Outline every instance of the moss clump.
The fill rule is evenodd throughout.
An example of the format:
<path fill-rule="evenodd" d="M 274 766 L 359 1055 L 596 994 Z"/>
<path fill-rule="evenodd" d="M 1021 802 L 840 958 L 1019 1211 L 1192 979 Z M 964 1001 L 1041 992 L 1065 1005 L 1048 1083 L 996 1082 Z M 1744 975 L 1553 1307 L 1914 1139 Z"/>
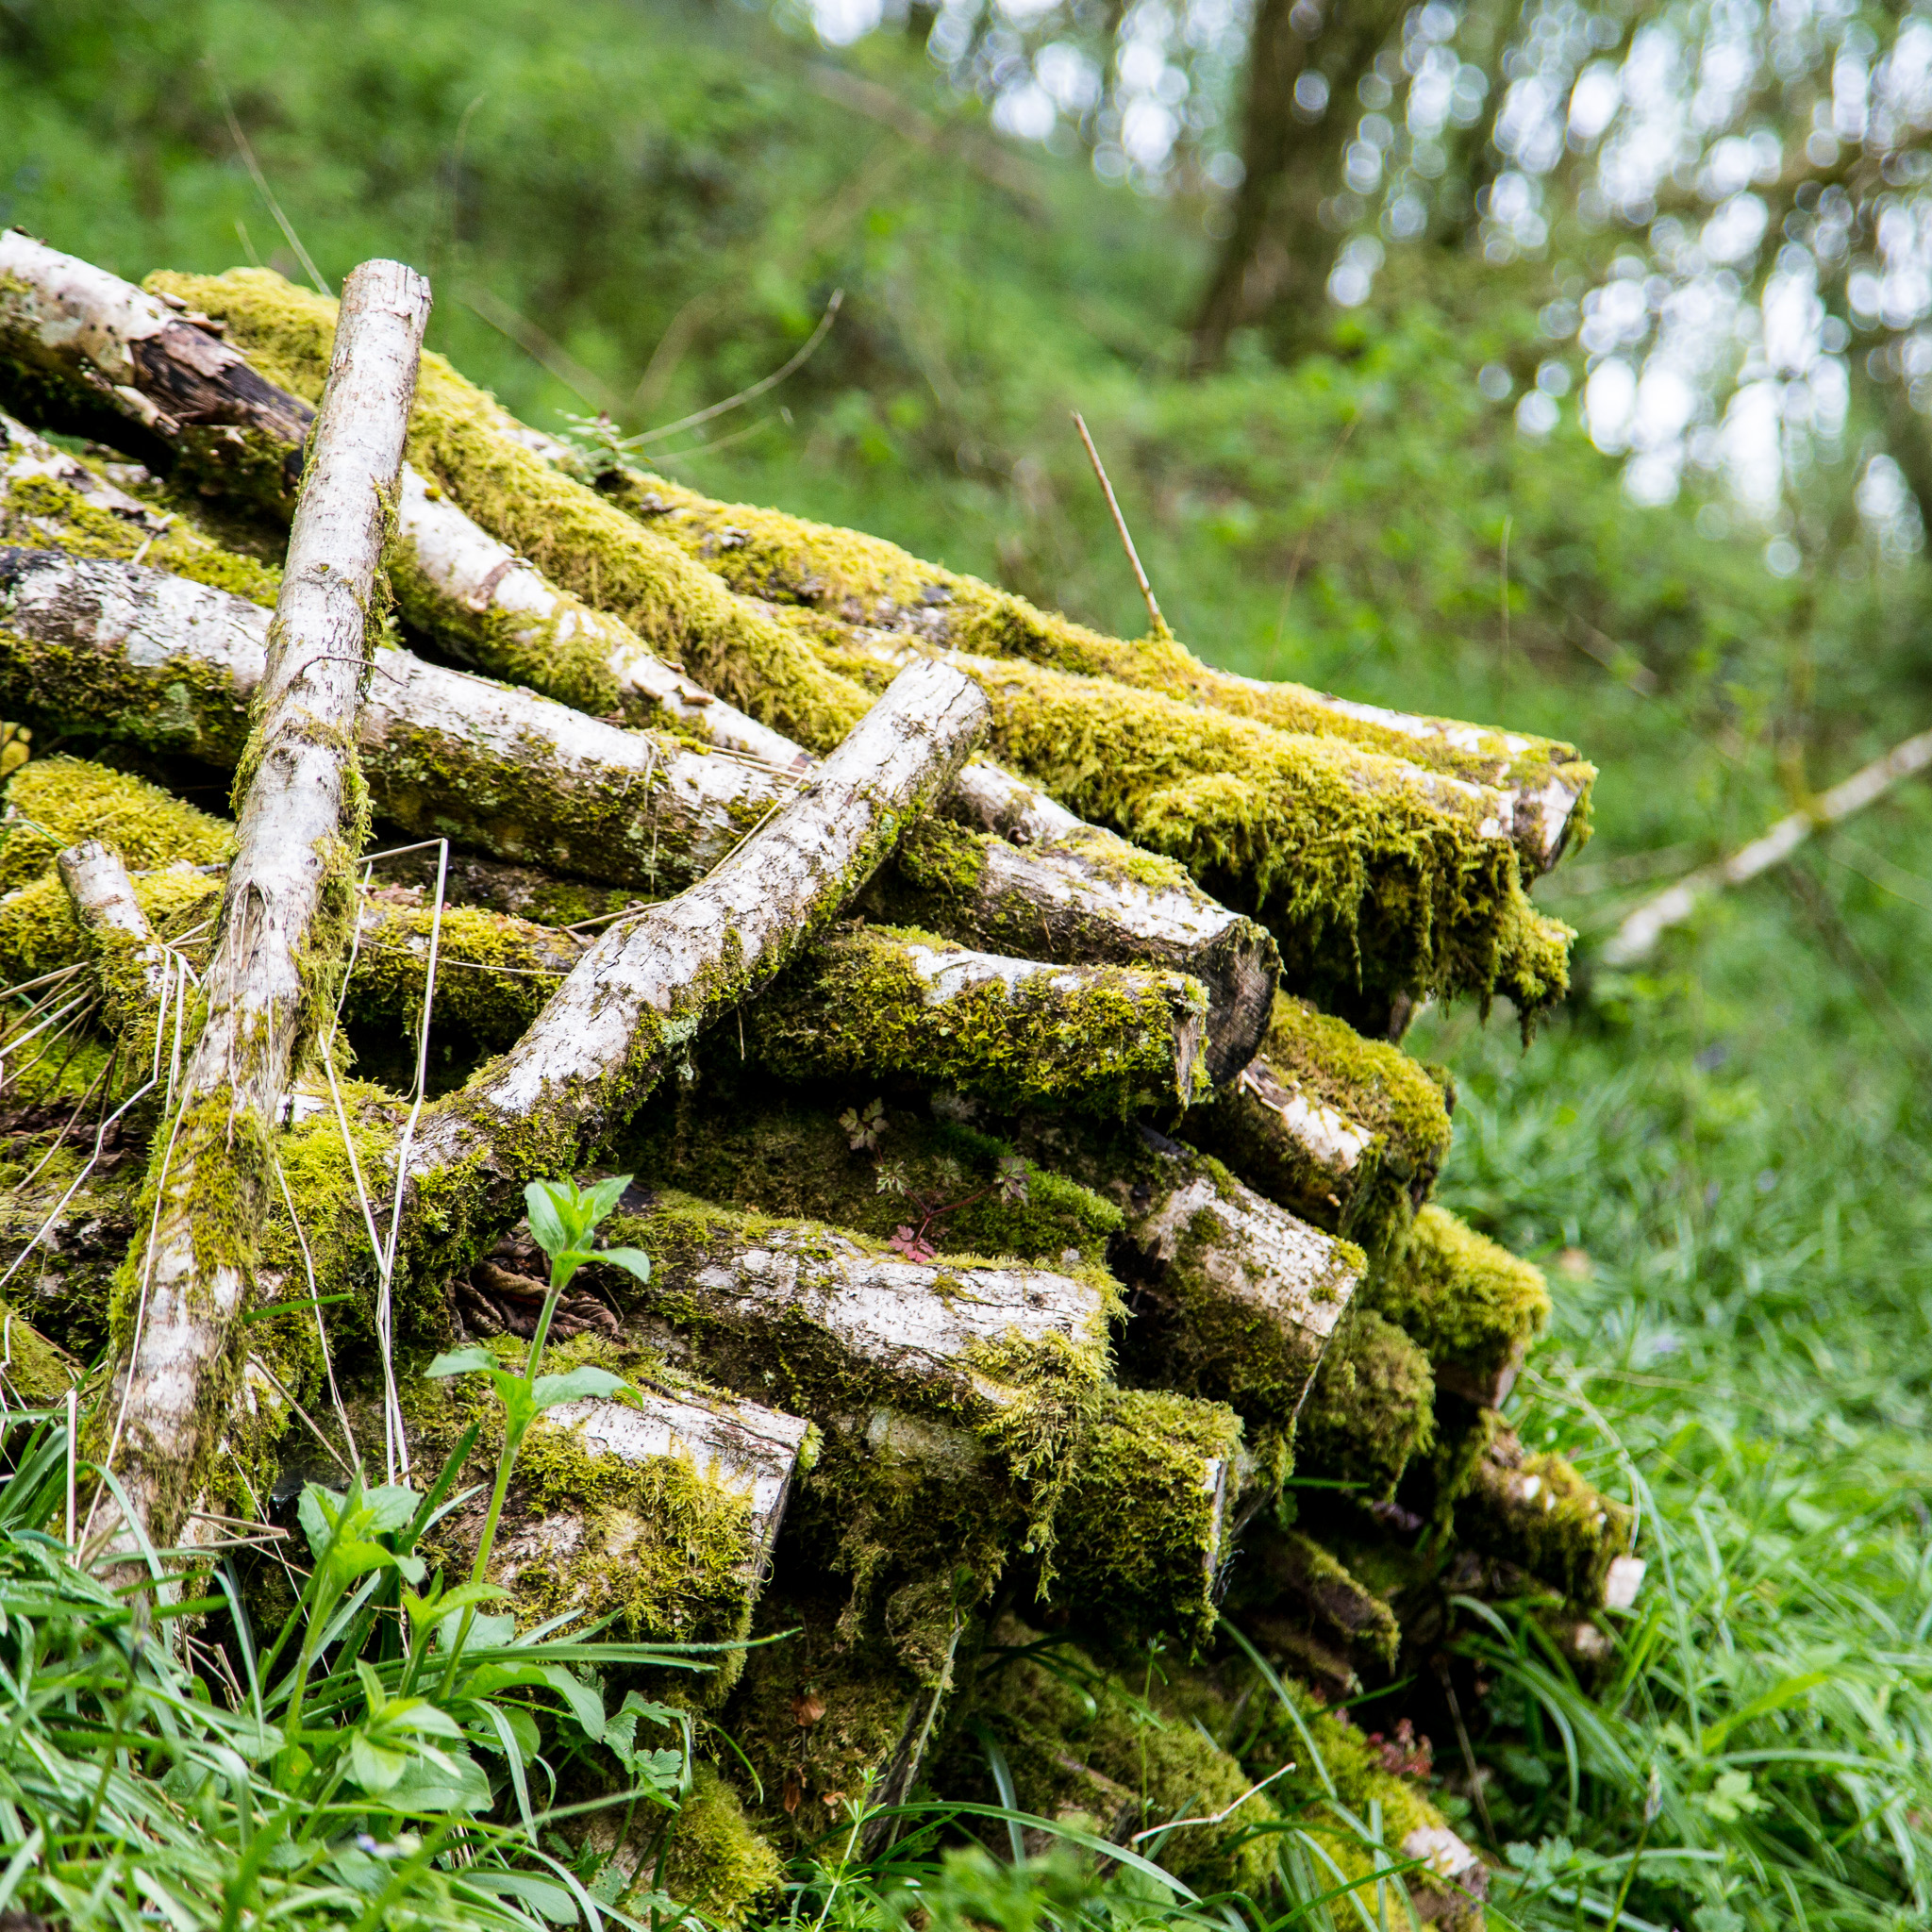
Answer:
<path fill-rule="evenodd" d="M 10 484 L 0 491 L 0 541 L 30 547 L 51 547 L 79 557 L 142 563 L 231 593 L 273 609 L 279 589 L 279 571 L 262 560 L 226 548 L 200 531 L 177 509 L 164 533 L 155 536 L 131 520 L 96 506 L 69 486 L 50 478 L 37 477 Z"/>
<path fill-rule="evenodd" d="M 1163 1391 L 1111 1390 L 1105 1394 L 1081 1445 L 1060 1512 L 1053 1598 L 1089 1616 L 1119 1621 L 1126 1628 L 1173 1630 L 1199 1641 L 1212 1631 L 1224 1551 L 1243 1475 L 1242 1421 L 1227 1407 Z"/>
<path fill-rule="evenodd" d="M 434 1018 L 439 1029 L 453 1023 L 481 1046 L 499 1048 L 513 1044 L 560 985 L 575 950 L 556 930 L 509 915 L 470 907 L 446 907 L 441 914 Z M 347 1017 L 358 1024 L 415 1026 L 420 1015 L 434 914 L 433 907 L 388 907 L 379 931 L 360 937 L 345 1000 Z"/>
<path fill-rule="evenodd" d="M 1401 1330 L 1370 1309 L 1353 1310 L 1325 1353 L 1301 1416 L 1297 1436 L 1297 1468 L 1302 1474 L 1352 1485 L 1364 1502 L 1390 1498 L 1410 1459 L 1428 1447 L 1433 1436 L 1434 1381 L 1427 1357 Z"/>
<path fill-rule="evenodd" d="M 745 1672 L 721 1720 L 759 1782 L 754 1815 L 765 1828 L 810 1845 L 849 1822 L 852 1807 L 863 1801 L 889 1806 L 903 1800 L 918 1774 L 954 1681 L 954 1658 L 972 1617 L 972 1586 L 958 1591 L 945 1567 L 911 1581 L 856 1618 L 839 1591 L 823 1589 L 808 1566 L 781 1560 L 778 1576 L 760 1601 L 754 1623 L 758 1637 L 771 1639 L 747 1652 Z"/>
<path fill-rule="evenodd" d="M 1010 1143 L 953 1120 L 932 1118 L 918 1105 L 881 1106 L 876 1147 L 855 1149 L 838 1116 L 867 1111 L 875 1095 L 862 1088 L 801 1089 L 774 1093 L 768 1078 L 740 1070 L 734 1028 L 724 1028 L 695 1082 L 680 1082 L 665 1105 L 642 1110 L 622 1142 L 619 1163 L 655 1183 L 743 1209 L 833 1224 L 882 1243 L 932 1205 L 929 1239 L 947 1250 L 1019 1259 L 1058 1268 L 1097 1269 L 1123 1220 L 1117 1208 L 1077 1182 L 1029 1161 L 1024 1200 L 998 1187 L 1001 1160 L 1015 1158 Z"/>
<path fill-rule="evenodd" d="M 646 643 L 689 666 L 717 694 L 814 750 L 829 751 L 869 707 L 864 692 L 822 664 L 789 632 L 736 595 L 667 539 L 651 532 L 590 489 L 552 468 L 519 440 L 519 427 L 488 394 L 464 380 L 442 357 L 425 352 L 419 373 L 407 453 L 423 475 L 449 492 L 475 521 L 591 607 L 620 616 Z M 320 396 L 333 342 L 336 305 L 263 270 L 234 270 L 219 277 L 164 274 L 149 276 L 148 287 L 176 295 L 228 324 L 227 339 L 247 353 L 261 375 L 313 403 Z M 548 660 L 529 664 L 557 697 L 608 710 L 616 696 L 604 641 L 587 629 L 571 639 L 551 638 Z"/>
<path fill-rule="evenodd" d="M 1274 1824 L 1278 1814 L 1269 1794 L 1251 1790 L 1257 1780 L 1160 1692 L 1142 1694 L 1070 1642 L 1052 1643 L 1050 1662 L 1034 1660 L 1045 1640 L 1008 1617 L 995 1626 L 970 1713 L 997 1738 L 1013 1777 L 1020 1807 L 1052 1818 L 1077 1812 L 1095 1819 L 1115 1840 L 1176 1819 L 1214 1819 L 1214 1823 L 1191 1824 L 1138 1847 L 1204 1893 L 1237 1889 L 1257 1897 L 1267 1891 L 1275 1856 L 1271 1835 L 1255 1827 Z M 944 1789 L 987 1788 L 983 1748 L 962 1737 L 942 1769 Z"/>
<path fill-rule="evenodd" d="M 10 1406 L 51 1407 L 81 1379 L 81 1364 L 38 1331 L 10 1305 L 0 1301 L 0 1389 L 6 1392 Z"/>
<path fill-rule="evenodd" d="M 1186 975 L 1149 968 L 1092 967 L 1054 969 L 969 953 L 920 929 L 858 926 L 836 933 L 750 1009 L 747 1034 L 754 1055 L 774 1071 L 791 1077 L 906 1075 L 972 1092 L 1008 1108 L 1068 1108 L 1118 1116 L 1139 1107 L 1187 1106 L 1205 1091 L 1207 1076 L 1197 1053 L 1205 1025 L 1206 991 Z"/>
<path fill-rule="evenodd" d="M 1172 639 L 1116 640 L 1036 608 L 1019 596 L 922 560 L 877 538 L 753 506 L 718 503 L 666 478 L 609 467 L 597 479 L 599 489 L 746 595 L 807 607 L 848 625 L 899 631 L 971 652 L 1018 657 L 1075 673 L 1107 677 L 1295 731 L 1331 736 L 1475 782 L 1540 787 L 1554 775 L 1587 800 L 1594 772 L 1570 745 L 1444 722 L 1435 734 L 1406 730 L 1359 707 L 1347 709 L 1304 687 L 1242 678 L 1214 670 Z"/>
<path fill-rule="evenodd" d="M 786 1876 L 784 1864 L 774 1845 L 748 1822 L 739 1797 L 708 1764 L 699 1766 L 671 1824 L 664 1850 L 662 1883 L 672 1897 L 700 1912 L 704 1923 L 736 1932 L 781 1890 Z"/>
<path fill-rule="evenodd" d="M 146 871 L 182 860 L 196 864 L 225 863 L 233 851 L 233 827 L 139 777 L 78 758 L 55 757 L 35 759 L 16 771 L 6 791 L 9 816 L 0 827 L 0 892 L 13 890 L 47 871 L 58 851 L 86 840 L 100 839 L 117 847 L 131 872 Z"/>
<path fill-rule="evenodd" d="M 1368 1304 L 1403 1328 L 1429 1356 L 1439 1388 L 1480 1406 L 1495 1407 L 1507 1391 L 1531 1340 L 1543 1329 L 1552 1305 L 1542 1273 L 1433 1204 L 1420 1209 L 1402 1256 L 1368 1289 Z"/>
<path fill-rule="evenodd" d="M 1525 1454 L 1516 1437 L 1492 1417 L 1487 1419 L 1487 1444 L 1474 1459 L 1468 1483 L 1455 1502 L 1456 1535 L 1473 1547 L 1515 1565 L 1571 1600 L 1600 1603 L 1610 1562 L 1630 1549 L 1634 1519 L 1629 1507 L 1599 1492 L 1565 1457 L 1554 1453 Z"/>
<path fill-rule="evenodd" d="M 1261 1057 L 1243 1078 L 1188 1122 L 1189 1135 L 1227 1160 L 1252 1186 L 1283 1207 L 1359 1244 L 1378 1267 L 1399 1249 L 1416 1209 L 1430 1190 L 1450 1144 L 1451 1125 L 1443 1091 L 1422 1066 L 1387 1041 L 1364 1038 L 1343 1020 L 1321 1012 L 1308 1001 L 1279 993 Z"/>
<path fill-rule="evenodd" d="M 1285 981 L 1332 1008 L 1385 1009 L 1395 995 L 1464 993 L 1487 1002 L 1499 991 L 1534 1008 L 1534 989 L 1512 979 L 1502 940 L 1529 918 L 1515 847 L 1488 829 L 1479 800 L 1393 758 L 1333 739 L 1289 733 L 1102 678 L 1081 677 L 1016 660 L 964 657 L 952 660 L 978 681 L 992 709 L 987 748 L 1074 811 L 1183 866 L 1207 891 L 1267 924 L 1281 947 Z M 826 643 L 826 662 L 881 687 L 897 666 L 895 655 Z"/>

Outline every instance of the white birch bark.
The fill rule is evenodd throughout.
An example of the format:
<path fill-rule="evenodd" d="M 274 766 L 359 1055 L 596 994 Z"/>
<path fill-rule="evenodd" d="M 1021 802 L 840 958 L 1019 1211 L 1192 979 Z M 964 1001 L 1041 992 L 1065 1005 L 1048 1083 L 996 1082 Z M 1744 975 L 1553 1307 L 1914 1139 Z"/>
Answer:
<path fill-rule="evenodd" d="M 151 1045 L 156 1014 L 173 971 L 165 949 L 157 944 L 119 851 L 103 841 L 89 841 L 59 852 L 56 863 L 77 922 L 100 959 L 108 998 L 109 1022 L 117 1031 L 128 1033 L 144 1024 Z"/>
<path fill-rule="evenodd" d="M 759 817 L 791 796 L 803 776 L 608 723 L 531 692 L 383 648 L 358 726 L 358 747 L 375 808 L 418 836 L 452 835 L 504 859 L 566 870 L 658 895 L 703 877 Z M 923 832 L 877 889 L 895 915 L 1058 962 L 1160 966 L 1198 978 L 1209 991 L 1206 1063 L 1211 1075 L 1242 1063 L 1266 1024 L 1279 962 L 1264 930 L 1216 904 L 1180 874 L 1148 884 L 1146 855 L 1063 812 L 1031 786 L 976 763 L 948 791 L 948 812 L 1035 841 L 990 837 L 965 855 L 978 882 L 968 894 L 953 889 L 964 827 L 936 824 Z M 234 762 L 266 658 L 268 614 L 245 600 L 144 567 L 19 549 L 0 552 L 0 699 L 24 714 L 98 724 L 105 715 L 141 742 L 220 763 Z"/>
<path fill-rule="evenodd" d="M 785 807 L 694 888 L 610 928 L 586 955 L 522 1041 L 426 1113 L 405 1175 L 406 1211 L 419 1206 L 423 1183 L 440 1176 L 434 1229 L 408 1219 L 417 1241 L 469 1239 L 472 1225 L 500 1212 L 529 1179 L 576 1170 L 583 1152 L 632 1109 L 705 1025 L 760 989 L 806 947 L 886 857 L 907 824 L 941 793 L 985 724 L 986 702 L 970 681 L 941 665 L 923 664 L 906 672 Z"/>
<path fill-rule="evenodd" d="M 224 1375 L 253 1266 L 254 1232 L 268 1207 L 267 1153 L 325 973 L 348 935 L 328 929 L 335 899 L 346 900 L 350 841 L 360 834 L 353 739 L 369 649 L 369 617 L 430 300 L 426 282 L 401 264 L 376 261 L 356 270 L 345 288 L 342 323 L 294 524 L 260 691 L 237 848 L 203 986 L 207 1018 L 183 1072 L 180 1106 L 151 1163 L 151 1224 L 136 1253 L 132 1323 L 118 1335 L 108 1465 L 117 1473 L 133 1521 L 103 1491 L 100 1540 L 125 1562 L 138 1549 L 137 1533 L 158 1546 L 175 1535 L 227 1409 Z"/>
<path fill-rule="evenodd" d="M 0 411 L 0 488 L 40 480 L 56 483 L 75 492 L 92 506 L 117 516 L 149 536 L 163 535 L 175 519 L 170 514 L 154 510 L 4 411 Z"/>

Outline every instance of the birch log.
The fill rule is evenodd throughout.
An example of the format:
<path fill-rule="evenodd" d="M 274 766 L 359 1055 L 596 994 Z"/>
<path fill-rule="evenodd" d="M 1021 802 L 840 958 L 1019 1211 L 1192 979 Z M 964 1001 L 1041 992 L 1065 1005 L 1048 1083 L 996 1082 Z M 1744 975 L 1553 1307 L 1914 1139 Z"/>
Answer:
<path fill-rule="evenodd" d="M 103 841 L 90 841 L 61 851 L 56 862 L 77 923 L 93 950 L 107 1002 L 107 1021 L 113 1032 L 136 1038 L 144 1031 L 151 1045 L 159 1006 L 172 971 L 165 949 L 157 944 L 119 851 Z"/>
<path fill-rule="evenodd" d="M 1119 1116 L 1138 1108 L 1185 1108 L 1208 1090 L 1202 1056 L 1206 996 L 1201 985 L 1178 974 L 1136 967 L 1056 965 L 949 946 L 924 932 L 859 924 L 831 936 L 780 985 L 747 1010 L 747 1039 L 754 1056 L 780 1074 L 914 1077 L 924 1085 L 962 1090 L 1006 1108 L 1068 1108 Z"/>
<path fill-rule="evenodd" d="M 357 729 L 361 765 L 377 810 L 414 834 L 460 838 L 505 860 L 573 871 L 657 896 L 703 875 L 803 779 L 662 735 L 625 729 L 548 699 L 383 647 Z M 1180 870 L 1077 821 L 1020 781 L 974 765 L 947 795 L 949 811 L 1039 841 L 1023 846 L 953 822 L 924 822 L 878 891 L 898 916 L 1071 964 L 1149 964 L 1198 976 L 1209 990 L 1208 1070 L 1239 1063 L 1266 1015 L 1278 962 L 1264 930 L 1211 902 Z M 151 749 L 233 764 L 266 657 L 268 614 L 244 599 L 135 564 L 76 558 L 58 551 L 0 550 L 0 701 L 18 716 L 125 736 Z"/>
<path fill-rule="evenodd" d="M 528 1180 L 578 1169 L 583 1153 L 628 1115 L 699 1032 L 730 1007 L 758 991 L 818 936 L 887 856 L 904 828 L 941 795 L 985 723 L 985 704 L 969 681 L 941 665 L 920 665 L 904 675 L 790 802 L 694 888 L 605 932 L 515 1047 L 477 1072 L 464 1088 L 429 1109 L 404 1174 L 408 1241 L 420 1252 L 471 1247 Z"/>
<path fill-rule="evenodd" d="M 199 1487 L 226 1407 L 232 1333 L 248 1291 L 257 1231 L 271 1200 L 271 1144 L 292 1070 L 318 1019 L 327 974 L 347 941 L 348 864 L 365 830 L 353 733 L 369 656 L 369 618 L 429 301 L 427 283 L 401 264 L 376 261 L 356 270 L 345 289 L 343 320 L 295 521 L 250 746 L 238 842 L 203 990 L 207 1018 L 183 1074 L 179 1110 L 150 1162 L 148 1239 L 130 1254 L 126 1310 L 118 1322 L 107 1463 L 119 1476 L 126 1507 L 104 1491 L 95 1517 L 100 1541 L 125 1564 L 141 1544 L 171 1541 Z"/>
<path fill-rule="evenodd" d="M 308 402 L 265 380 L 240 353 L 207 331 L 215 325 L 175 297 L 153 294 L 14 231 L 0 235 L 0 356 L 31 372 L 60 400 L 94 405 L 131 423 L 210 490 L 240 495 L 284 513 L 291 508 L 313 410 Z M 641 722 L 664 722 L 690 737 L 791 769 L 804 755 L 785 737 L 706 692 L 651 651 L 627 625 L 554 586 L 539 569 L 477 525 L 439 486 L 406 463 L 395 507 L 394 588 L 407 619 L 461 647 L 482 668 L 602 711 L 618 708 Z"/>

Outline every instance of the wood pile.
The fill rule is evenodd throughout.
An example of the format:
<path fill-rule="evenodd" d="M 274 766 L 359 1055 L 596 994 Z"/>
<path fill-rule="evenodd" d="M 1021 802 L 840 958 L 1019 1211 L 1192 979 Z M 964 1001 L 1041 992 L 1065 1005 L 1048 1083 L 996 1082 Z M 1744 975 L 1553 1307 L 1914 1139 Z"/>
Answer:
<path fill-rule="evenodd" d="M 1485 1868 L 1431 1801 L 1425 1740 L 1364 1735 L 1335 1706 L 1404 1676 L 1438 1724 L 1470 1679 L 1442 1651 L 1451 1596 L 1533 1596 L 1580 1664 L 1605 1650 L 1592 1612 L 1635 1589 L 1629 1517 L 1559 1457 L 1527 1453 L 1497 1414 L 1550 1306 L 1541 1274 L 1428 1202 L 1450 1142 L 1453 1089 L 1399 1044 L 1421 1002 L 1507 995 L 1526 1025 L 1566 989 L 1569 931 L 1533 909 L 1526 888 L 1585 837 L 1591 770 L 1570 746 L 1218 673 L 1167 637 L 1115 641 L 868 537 L 704 496 L 522 426 L 420 341 L 429 291 L 397 264 L 365 264 L 337 306 L 260 270 L 127 283 L 13 231 L 0 240 L 0 708 L 10 724 L 0 881 L 8 1397 L 49 1400 L 93 1360 L 92 1452 L 121 1486 L 90 1522 L 96 1557 L 139 1576 L 149 1547 L 179 1567 L 359 1458 L 372 1476 L 422 1481 L 485 1416 L 428 1358 L 461 1339 L 518 1360 L 545 1288 L 521 1191 L 556 1174 L 632 1174 L 608 1235 L 652 1257 L 652 1280 L 587 1268 L 558 1310 L 558 1355 L 617 1370 L 640 1395 L 554 1409 L 533 1432 L 492 1564 L 526 1623 L 572 1611 L 628 1634 L 729 1645 L 695 1697 L 726 1736 L 675 1882 L 728 1924 L 753 1915 L 785 1849 L 870 1805 L 875 1837 L 916 1788 L 1020 1808 L 1153 1853 L 1194 1888 L 1265 1890 L 1281 1845 L 1347 1881 L 1393 1857 L 1424 1918 L 1476 1924 Z M 441 1527 L 452 1560 L 477 1524 L 460 1508 Z"/>

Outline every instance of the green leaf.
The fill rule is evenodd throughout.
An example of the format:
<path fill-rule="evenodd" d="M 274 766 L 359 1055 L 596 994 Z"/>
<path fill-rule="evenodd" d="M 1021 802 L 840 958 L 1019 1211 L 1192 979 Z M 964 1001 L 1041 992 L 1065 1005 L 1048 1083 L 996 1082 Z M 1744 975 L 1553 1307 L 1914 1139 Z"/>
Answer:
<path fill-rule="evenodd" d="M 620 1392 L 633 1393 L 631 1385 L 611 1372 L 595 1365 L 585 1364 L 560 1374 L 540 1376 L 533 1391 L 534 1407 L 539 1412 L 584 1397 L 610 1397 Z"/>
<path fill-rule="evenodd" d="M 642 1251 L 626 1247 L 615 1247 L 599 1250 L 593 1257 L 594 1260 L 623 1269 L 642 1283 L 650 1282 L 652 1271 L 650 1259 Z"/>
<path fill-rule="evenodd" d="M 410 1763 L 410 1753 L 378 1743 L 364 1732 L 359 1731 L 351 1738 L 349 1748 L 350 1776 L 363 1790 L 375 1793 L 387 1793 L 400 1781 Z"/>
<path fill-rule="evenodd" d="M 324 1557 L 340 1520 L 346 1497 L 314 1482 L 304 1486 L 297 1507 L 298 1521 L 308 1542 L 311 1553 L 318 1560 Z"/>
<path fill-rule="evenodd" d="M 481 1581 L 471 1581 L 439 1592 L 426 1599 L 407 1589 L 403 1593 L 403 1607 L 412 1627 L 437 1623 L 452 1613 L 508 1594 L 503 1587 Z"/>
<path fill-rule="evenodd" d="M 423 1814 L 455 1811 L 482 1814 L 493 1804 L 493 1793 L 485 1769 L 464 1751 L 437 1754 L 443 1760 L 441 1766 L 421 1757 L 411 1757 L 403 1776 L 387 1793 L 387 1806 L 406 1812 Z"/>
<path fill-rule="evenodd" d="M 421 1500 L 419 1494 L 409 1487 L 383 1485 L 368 1490 L 363 1500 L 371 1514 L 367 1526 L 370 1533 L 391 1533 L 407 1526 L 413 1518 Z"/>
<path fill-rule="evenodd" d="M 439 1354 L 425 1372 L 425 1377 L 436 1378 L 479 1372 L 500 1372 L 500 1365 L 495 1356 L 480 1346 L 471 1346 Z"/>
<path fill-rule="evenodd" d="M 527 1873 L 473 1870 L 464 1874 L 464 1883 L 490 1892 L 515 1898 L 529 1906 L 551 1923 L 569 1924 L 576 1924 L 579 1912 L 572 1896 L 563 1887 Z"/>
<path fill-rule="evenodd" d="M 547 1256 L 554 1257 L 573 1244 L 573 1235 L 564 1219 L 567 1204 L 556 1183 L 531 1182 L 525 1189 L 526 1212 L 533 1236 Z"/>
<path fill-rule="evenodd" d="M 609 1177 L 593 1185 L 582 1197 L 589 1214 L 586 1231 L 591 1230 L 616 1208 L 624 1193 L 631 1184 L 633 1176 L 629 1174 Z"/>

